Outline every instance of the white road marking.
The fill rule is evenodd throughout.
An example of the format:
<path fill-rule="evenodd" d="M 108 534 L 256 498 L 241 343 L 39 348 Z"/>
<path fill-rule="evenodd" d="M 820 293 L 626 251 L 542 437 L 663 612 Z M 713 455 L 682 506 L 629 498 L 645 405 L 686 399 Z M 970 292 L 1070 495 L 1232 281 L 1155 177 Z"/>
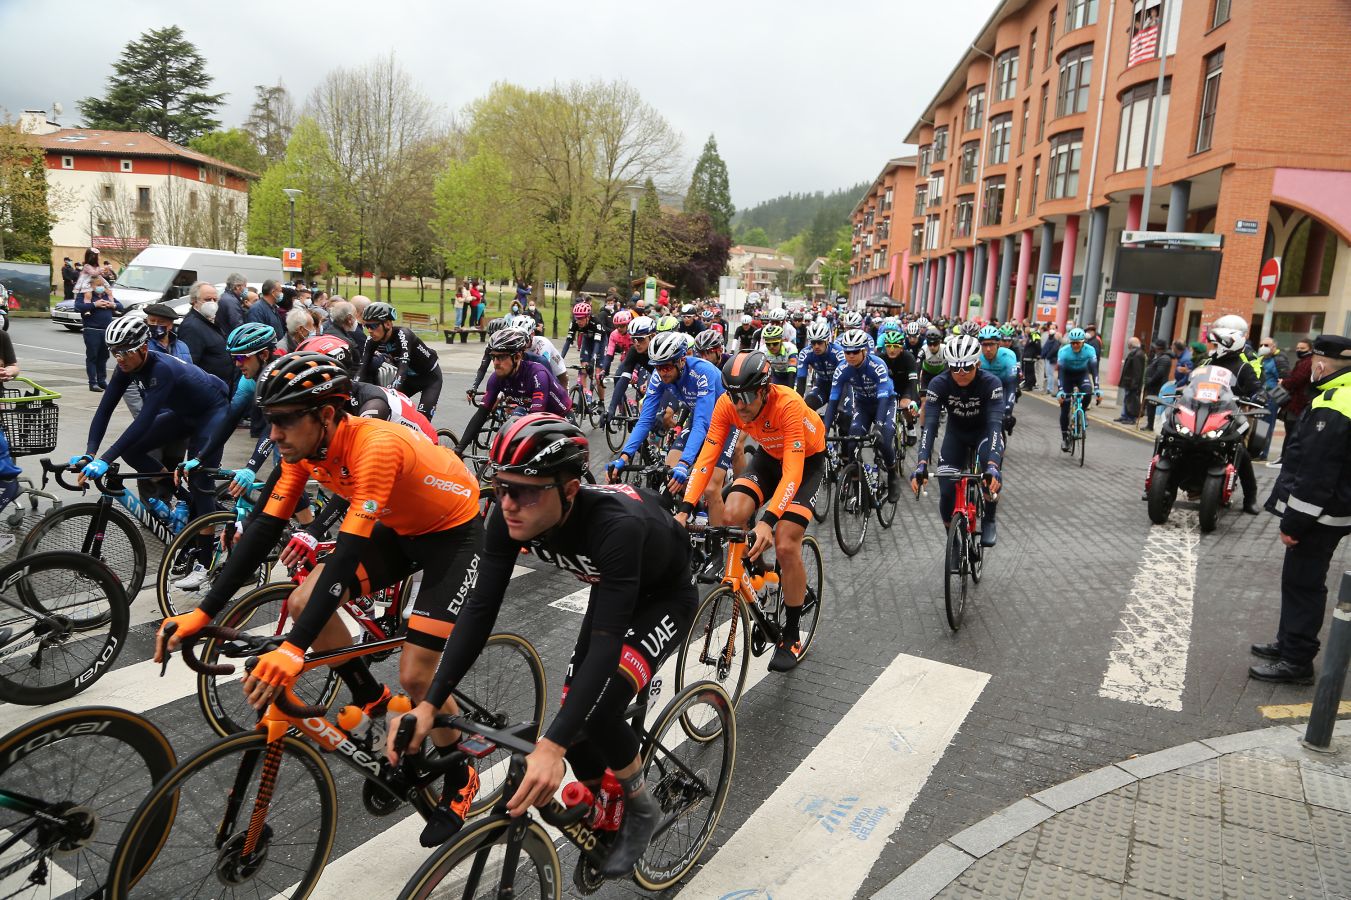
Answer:
<path fill-rule="evenodd" d="M 881 853 L 989 679 L 988 674 L 902 654 L 897 657 L 835 727 L 680 893 L 683 897 L 772 896 L 778 900 L 853 896 Z"/>
<path fill-rule="evenodd" d="M 13 346 L 43 351 L 61 353 L 67 355 L 71 355 L 83 358 L 85 355 L 83 351 L 69 351 L 53 348 L 15 342 Z"/>
<path fill-rule="evenodd" d="M 585 613 L 588 604 L 591 587 L 586 587 L 573 592 L 550 603 L 549 606 L 580 615 Z"/>
<path fill-rule="evenodd" d="M 1098 693 L 1102 697 L 1175 711 L 1181 711 L 1191 630 L 1199 537 L 1197 513 L 1175 509 L 1169 522 L 1150 529 L 1118 631 L 1114 634 L 1114 646 Z"/>

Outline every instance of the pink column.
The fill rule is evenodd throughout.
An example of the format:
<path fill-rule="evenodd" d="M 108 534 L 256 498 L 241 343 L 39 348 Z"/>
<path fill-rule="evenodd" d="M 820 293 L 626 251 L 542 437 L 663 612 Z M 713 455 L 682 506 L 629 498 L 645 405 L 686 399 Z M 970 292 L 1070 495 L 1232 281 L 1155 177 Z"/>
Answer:
<path fill-rule="evenodd" d="M 951 315 L 953 300 L 955 289 L 954 283 L 956 271 L 955 266 L 956 252 L 947 255 L 945 263 L 946 268 L 944 284 L 943 303 L 944 315 Z"/>
<path fill-rule="evenodd" d="M 929 311 L 930 318 L 936 317 L 935 308 L 936 302 L 937 280 L 936 276 L 937 272 L 937 260 L 932 260 L 926 263 L 928 274 L 928 286 L 926 307 Z"/>
<path fill-rule="evenodd" d="M 1110 342 L 1110 353 L 1108 370 L 1105 374 L 1106 382 L 1110 385 L 1118 385 L 1121 366 L 1125 354 L 1124 350 L 1128 337 L 1127 330 L 1130 311 L 1137 299 L 1135 294 L 1118 293 L 1117 297 Z M 1125 230 L 1138 230 L 1140 225 L 1143 199 L 1142 195 L 1137 194 L 1129 196 Z"/>
<path fill-rule="evenodd" d="M 986 243 L 987 253 L 986 278 L 982 300 L 983 302 L 981 314 L 982 319 L 988 322 L 992 315 L 995 307 L 995 294 L 998 278 L 1000 242 L 996 239 Z"/>
<path fill-rule="evenodd" d="M 910 251 L 907 247 L 900 255 L 900 263 L 898 271 L 901 274 L 902 282 L 900 286 L 900 300 L 903 304 L 907 304 L 910 298 Z"/>
<path fill-rule="evenodd" d="M 1079 215 L 1072 215 L 1067 218 L 1065 228 L 1059 272 L 1061 278 L 1056 323 L 1057 331 L 1063 334 L 1068 320 L 1069 301 L 1076 254 L 1079 223 Z"/>
<path fill-rule="evenodd" d="M 887 292 L 894 299 L 904 302 L 906 291 L 904 283 L 897 285 L 898 273 L 906 271 L 903 260 L 908 254 L 908 250 L 904 253 L 892 253 L 891 262 L 887 283 Z"/>
<path fill-rule="evenodd" d="M 972 288 L 972 284 L 974 264 L 974 248 L 968 248 L 964 251 L 965 255 L 963 267 L 963 276 L 962 287 L 959 302 L 963 307 L 968 303 Z"/>
<path fill-rule="evenodd" d="M 1015 293 L 1012 316 L 1013 321 L 1020 321 L 1026 316 L 1026 303 L 1027 285 L 1031 263 L 1033 234 L 1031 229 L 1025 229 L 1021 234 L 1020 238 L 1017 273 L 1014 289 Z"/>

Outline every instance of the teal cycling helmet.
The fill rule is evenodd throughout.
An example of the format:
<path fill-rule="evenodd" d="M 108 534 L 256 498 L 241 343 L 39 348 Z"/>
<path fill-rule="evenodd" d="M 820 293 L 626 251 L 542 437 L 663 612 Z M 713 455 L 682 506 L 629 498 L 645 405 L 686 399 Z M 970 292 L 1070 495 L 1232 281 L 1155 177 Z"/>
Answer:
<path fill-rule="evenodd" d="M 905 340 L 905 334 L 898 330 L 888 330 L 881 333 L 883 347 L 890 346 L 904 346 Z"/>
<path fill-rule="evenodd" d="M 227 339 L 226 350 L 233 355 L 246 355 L 273 349 L 276 344 L 276 335 L 272 326 L 259 322 L 249 322 L 241 325 L 232 330 Z"/>
<path fill-rule="evenodd" d="M 1000 331 L 994 325 L 985 325 L 977 334 L 978 339 L 982 341 L 993 340 L 998 340 L 1000 336 Z"/>
<path fill-rule="evenodd" d="M 1082 342 L 1087 341 L 1087 333 L 1082 329 L 1077 327 L 1070 330 L 1066 336 L 1066 340 L 1070 342 Z"/>
<path fill-rule="evenodd" d="M 1001 339 L 1012 339 L 1015 335 L 1015 327 L 1009 324 L 1005 324 L 1000 330 Z"/>

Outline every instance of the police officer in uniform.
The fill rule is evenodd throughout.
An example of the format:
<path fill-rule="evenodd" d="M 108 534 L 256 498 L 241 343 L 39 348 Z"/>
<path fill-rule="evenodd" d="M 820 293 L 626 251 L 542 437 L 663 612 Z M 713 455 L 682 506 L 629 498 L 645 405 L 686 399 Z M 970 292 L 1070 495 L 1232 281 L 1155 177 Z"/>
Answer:
<path fill-rule="evenodd" d="M 1265 508 L 1281 517 L 1280 538 L 1286 548 L 1281 584 L 1282 590 L 1280 618 L 1276 642 L 1251 646 L 1253 654 L 1272 661 L 1249 668 L 1251 678 L 1277 683 L 1312 684 L 1313 660 L 1321 646 L 1318 637 L 1325 614 L 1328 570 L 1339 542 L 1351 529 L 1351 337 L 1324 335 L 1314 340 L 1311 392 L 1316 396 L 1298 422 L 1295 432 L 1288 436 L 1280 475 Z"/>
<path fill-rule="evenodd" d="M 1248 324 L 1240 315 L 1224 315 L 1216 320 L 1209 332 L 1210 354 L 1195 366 L 1215 366 L 1225 369 L 1235 376 L 1234 395 L 1238 398 L 1266 405 L 1266 397 L 1262 390 L 1260 375 L 1261 358 L 1247 348 Z M 1246 446 L 1241 446 L 1236 460 L 1243 497 L 1242 512 L 1258 516 L 1256 480 L 1251 459 Z"/>

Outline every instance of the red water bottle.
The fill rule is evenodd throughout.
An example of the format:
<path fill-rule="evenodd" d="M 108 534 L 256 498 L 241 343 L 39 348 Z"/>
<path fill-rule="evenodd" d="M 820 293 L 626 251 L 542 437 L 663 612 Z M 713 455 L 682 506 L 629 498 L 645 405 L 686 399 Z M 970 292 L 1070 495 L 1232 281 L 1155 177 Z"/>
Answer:
<path fill-rule="evenodd" d="M 597 831 L 617 831 L 622 820 L 624 807 L 623 789 L 614 773 L 607 768 L 600 787 L 600 795 L 597 802 L 598 816 L 593 826 Z"/>
<path fill-rule="evenodd" d="M 580 782 L 574 781 L 564 787 L 561 794 L 561 801 L 565 808 L 571 809 L 582 804 L 589 808 L 588 813 L 584 820 L 588 826 L 592 826 L 598 815 L 598 811 L 595 807 L 595 799 L 592 791 L 585 785 Z"/>

